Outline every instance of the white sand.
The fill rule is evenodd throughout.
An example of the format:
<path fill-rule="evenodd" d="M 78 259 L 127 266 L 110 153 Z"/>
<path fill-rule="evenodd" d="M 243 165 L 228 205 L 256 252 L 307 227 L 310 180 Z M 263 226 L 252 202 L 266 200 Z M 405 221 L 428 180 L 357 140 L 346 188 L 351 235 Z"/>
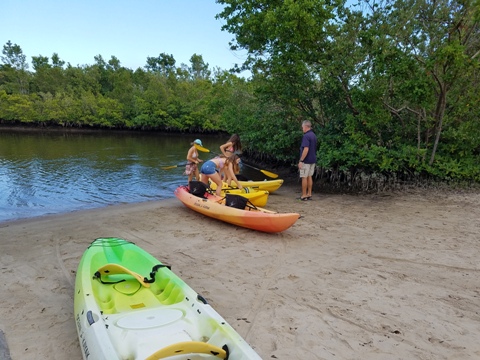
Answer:
<path fill-rule="evenodd" d="M 270 196 L 267 208 L 279 211 L 296 211 L 303 215 L 291 229 L 279 234 L 264 234 L 209 219 L 186 208 L 177 199 L 139 204 L 116 206 L 102 209 L 0 224 L 0 329 L 5 335 L 12 359 L 82 359 L 73 316 L 73 297 L 75 273 L 81 255 L 91 241 L 98 237 L 117 236 L 134 242 L 165 263 L 208 301 L 252 346 L 265 359 L 480 359 L 480 194 L 444 193 L 414 193 L 385 196 L 315 195 L 311 202 L 295 201 L 300 189 L 285 186 Z"/>

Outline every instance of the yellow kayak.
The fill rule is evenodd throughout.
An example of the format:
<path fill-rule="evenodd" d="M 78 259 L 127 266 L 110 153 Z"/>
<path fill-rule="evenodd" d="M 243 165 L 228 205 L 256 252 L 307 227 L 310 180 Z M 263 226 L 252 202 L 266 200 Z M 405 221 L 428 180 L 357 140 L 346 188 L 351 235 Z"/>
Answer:
<path fill-rule="evenodd" d="M 246 198 L 254 205 L 260 207 L 265 207 L 267 203 L 269 192 L 265 190 L 258 190 L 254 188 L 250 187 L 244 187 L 241 189 L 230 187 L 226 187 L 222 189 L 221 196 L 225 198 L 226 194 L 233 194 L 240 195 Z M 216 184 L 210 181 L 210 185 L 211 189 L 216 189 Z"/>
<path fill-rule="evenodd" d="M 253 188 L 249 187 L 245 187 L 242 189 L 235 188 L 222 190 L 222 196 L 225 196 L 227 194 L 233 194 L 240 195 L 246 198 L 254 205 L 260 207 L 264 207 L 267 203 L 269 192 L 264 190 L 257 190 Z"/>
<path fill-rule="evenodd" d="M 260 190 L 267 191 L 271 193 L 279 189 L 282 184 L 283 184 L 284 180 L 282 179 L 278 179 L 274 180 L 254 181 L 238 181 L 244 187 L 250 187 L 256 190 Z M 223 184 L 222 189 L 237 188 L 237 184 L 233 180 L 230 187 L 225 181 Z M 216 184 L 211 182 L 210 186 L 214 191 L 216 188 Z"/>

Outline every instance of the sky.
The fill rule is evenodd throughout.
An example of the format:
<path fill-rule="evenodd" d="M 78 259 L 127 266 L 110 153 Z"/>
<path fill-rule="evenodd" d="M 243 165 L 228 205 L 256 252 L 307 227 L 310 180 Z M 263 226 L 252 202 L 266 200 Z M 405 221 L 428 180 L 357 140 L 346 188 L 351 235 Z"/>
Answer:
<path fill-rule="evenodd" d="M 215 15 L 222 11 L 223 6 L 212 0 L 0 0 L 0 41 L 1 49 L 9 41 L 20 46 L 32 71 L 31 60 L 32 56 L 45 56 L 50 58 L 56 52 L 61 60 L 74 66 L 93 65 L 95 56 L 101 55 L 106 62 L 114 55 L 122 66 L 135 70 L 146 65 L 146 57 L 157 57 L 162 53 L 173 55 L 178 68 L 182 63 L 189 65 L 192 54 L 202 55 L 204 61 L 210 69 L 219 68 L 227 70 L 244 61 L 246 52 L 234 52 L 229 49 L 229 42 L 233 39 L 233 35 L 221 30 L 224 20 L 216 20 Z"/>

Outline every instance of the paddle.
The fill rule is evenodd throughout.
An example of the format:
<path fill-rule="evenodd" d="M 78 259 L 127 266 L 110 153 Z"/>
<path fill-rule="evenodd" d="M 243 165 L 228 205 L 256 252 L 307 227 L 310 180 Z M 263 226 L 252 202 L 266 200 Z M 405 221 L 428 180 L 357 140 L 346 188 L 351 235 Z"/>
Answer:
<path fill-rule="evenodd" d="M 242 164 L 253 169 L 254 169 L 261 172 L 267 176 L 272 178 L 274 179 L 278 178 L 279 175 L 268 171 L 266 170 L 260 169 L 248 164 L 244 163 Z"/>
<path fill-rule="evenodd" d="M 276 179 L 274 178 L 278 178 L 279 175 L 268 171 L 266 170 L 260 169 L 248 164 L 243 163 L 243 165 L 244 165 L 259 171 L 266 175 L 266 176 Z M 219 155 L 219 154 L 212 152 L 208 149 L 195 143 L 194 146 L 200 151 L 208 153 L 211 153 L 215 155 Z"/>
<path fill-rule="evenodd" d="M 167 170 L 179 167 L 180 166 L 185 166 L 185 164 L 176 164 L 178 165 L 174 165 L 162 167 L 163 170 Z"/>

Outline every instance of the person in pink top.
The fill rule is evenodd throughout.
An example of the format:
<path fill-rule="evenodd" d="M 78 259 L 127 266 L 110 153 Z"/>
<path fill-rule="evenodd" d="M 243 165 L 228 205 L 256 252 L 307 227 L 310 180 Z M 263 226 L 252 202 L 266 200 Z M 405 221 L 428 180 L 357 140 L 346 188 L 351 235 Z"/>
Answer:
<path fill-rule="evenodd" d="M 221 153 L 226 157 L 228 157 L 234 154 L 239 155 L 242 153 L 242 145 L 238 134 L 233 134 L 226 143 L 221 145 L 220 148 Z M 226 181 L 230 183 L 232 179 L 227 176 L 223 171 L 220 171 L 220 176 Z M 237 176 L 242 168 L 242 164 L 241 159 L 238 164 L 239 165 L 236 174 Z"/>
<path fill-rule="evenodd" d="M 220 146 L 220 150 L 222 154 L 226 157 L 228 157 L 233 154 L 237 154 L 237 155 L 241 154 L 242 150 L 242 147 L 239 135 L 237 134 L 233 134 L 228 141 L 224 144 Z"/>

